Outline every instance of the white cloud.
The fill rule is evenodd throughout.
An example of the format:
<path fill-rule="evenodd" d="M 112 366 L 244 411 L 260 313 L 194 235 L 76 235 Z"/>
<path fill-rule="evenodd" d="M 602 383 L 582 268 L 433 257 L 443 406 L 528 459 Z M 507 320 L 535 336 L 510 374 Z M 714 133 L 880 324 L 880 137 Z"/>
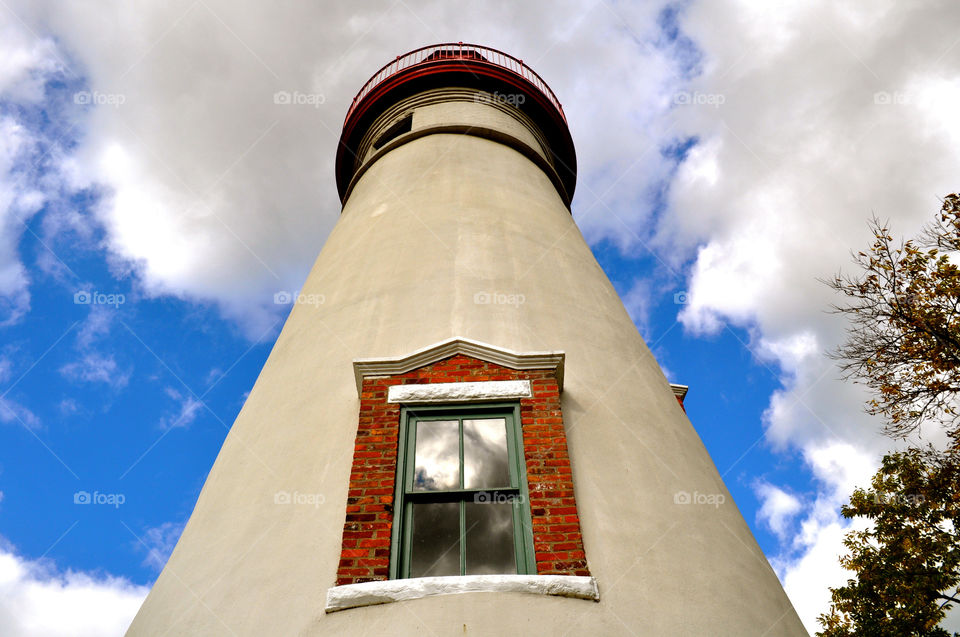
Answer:
<path fill-rule="evenodd" d="M 167 395 L 178 403 L 178 411 L 176 415 L 168 416 L 163 418 L 160 423 L 161 429 L 167 429 L 177 427 L 187 427 L 194 421 L 201 411 L 204 406 L 203 401 L 186 392 L 182 393 L 172 388 L 168 387 L 164 390 Z"/>
<path fill-rule="evenodd" d="M 820 628 L 815 618 L 829 610 L 830 594 L 826 585 L 835 587 L 843 585 L 852 574 L 840 567 L 838 557 L 844 550 L 842 540 L 845 533 L 849 531 L 849 526 L 836 522 L 832 522 L 808 531 L 813 538 L 810 542 L 803 545 L 803 551 L 799 558 L 789 563 L 781 565 L 775 560 L 774 565 L 781 574 L 781 578 L 785 589 L 807 629 L 812 634 Z"/>
<path fill-rule="evenodd" d="M 758 516 L 779 538 L 784 539 L 790 530 L 789 526 L 794 517 L 801 512 L 803 506 L 800 500 L 795 496 L 774 485 L 762 481 L 754 488 L 762 503 Z"/>
<path fill-rule="evenodd" d="M 79 359 L 63 365 L 59 368 L 60 375 L 71 381 L 85 383 L 102 383 L 114 390 L 120 390 L 128 385 L 132 373 L 131 369 L 122 369 L 112 354 L 97 351 L 94 346 L 111 332 L 117 312 L 115 307 L 102 305 L 90 305 L 88 314 L 76 332 L 75 348 L 79 353 Z M 62 415 L 70 415 L 81 410 L 74 400 L 68 399 L 60 401 L 59 408 Z"/>
<path fill-rule="evenodd" d="M 810 501 L 791 501 L 792 495 L 775 493 L 780 489 L 767 485 L 770 489 L 760 492 L 763 503 L 760 516 L 768 515 L 769 523 L 782 542 L 782 552 L 770 559 L 806 627 L 812 633 L 818 629 L 817 616 L 828 610 L 830 598 L 829 587 L 843 586 L 852 574 L 841 567 L 837 558 L 846 551 L 842 543 L 843 536 L 852 529 L 867 529 L 867 521 L 860 519 L 849 521 L 838 516 L 840 506 L 846 503 L 855 486 L 867 486 L 876 464 L 876 457 L 849 444 L 833 442 L 809 447 L 803 452 L 805 460 L 819 486 L 815 497 Z M 794 518 L 800 518 L 799 530 L 795 530 Z"/>
<path fill-rule="evenodd" d="M 103 383 L 113 388 L 118 389 L 126 386 L 130 377 L 130 372 L 121 370 L 112 356 L 93 352 L 82 355 L 79 360 L 61 366 L 60 373 L 67 379 L 89 383 Z"/>
<path fill-rule="evenodd" d="M 58 411 L 63 416 L 72 416 L 80 411 L 80 405 L 73 399 L 66 398 L 60 401 L 58 405 Z"/>
<path fill-rule="evenodd" d="M 688 283 L 689 302 L 679 317 L 694 333 L 714 333 L 728 324 L 748 329 L 757 361 L 778 368 L 783 388 L 773 394 L 764 418 L 768 442 L 776 449 L 799 449 L 815 482 L 816 492 L 798 511 L 795 503 L 761 490 L 761 516 L 782 539 L 781 552 L 774 562 L 807 628 L 816 629 L 815 617 L 826 610 L 827 588 L 847 579 L 837 561 L 846 524 L 838 512 L 855 485 L 866 486 L 883 452 L 896 445 L 880 434 L 880 422 L 863 414 L 864 389 L 841 380 L 837 366 L 822 355 L 844 339 L 844 321 L 828 311 L 837 298 L 819 280 L 849 266 L 849 253 L 870 244 L 866 221 L 872 213 L 892 221 L 895 233 L 912 233 L 940 207 L 937 198 L 955 190 L 960 157 L 955 109 L 960 81 L 960 49 L 951 26 L 960 18 L 960 7 L 888 2 L 848 5 L 825 2 L 770 3 L 757 0 L 691 3 L 680 24 L 703 51 L 702 72 L 686 90 L 723 97 L 722 105 L 676 106 L 677 130 L 700 139 L 671 184 L 669 212 L 662 217 L 658 241 L 676 253 L 694 257 Z M 778 516 L 785 506 L 800 522 L 799 534 L 791 534 Z"/>
<path fill-rule="evenodd" d="M 222 369 L 218 367 L 212 367 L 208 372 L 205 378 L 204 385 L 208 387 L 219 382 L 225 374 Z"/>
<path fill-rule="evenodd" d="M 19 164 L 33 147 L 34 141 L 28 131 L 11 117 L 0 116 L 0 327 L 17 322 L 28 311 L 30 300 L 26 270 L 18 257 L 17 244 L 23 231 L 23 222 L 35 208 L 35 203 L 25 195 L 22 175 L 17 174 Z"/>
<path fill-rule="evenodd" d="M 30 409 L 19 403 L 9 398 L 4 397 L 0 397 L 0 422 L 5 423 L 19 423 L 30 429 L 35 429 L 39 427 L 41 423 L 39 419 Z"/>
<path fill-rule="evenodd" d="M 106 305 L 90 305 L 89 313 L 77 332 L 76 341 L 77 348 L 81 350 L 88 350 L 96 341 L 109 334 L 117 313 L 116 309 L 112 306 Z"/>
<path fill-rule="evenodd" d="M 38 428 L 41 424 L 39 418 L 27 407 L 6 396 L 13 387 L 9 387 L 0 397 L 0 423 L 19 423 L 30 429 Z M 0 354 L 0 383 L 5 383 L 13 377 L 13 360 Z"/>
<path fill-rule="evenodd" d="M 0 328 L 19 322 L 30 309 L 29 277 L 18 250 L 20 239 L 27 230 L 27 224 L 42 207 L 63 198 L 63 184 L 57 166 L 63 157 L 63 145 L 66 141 L 59 133 L 53 138 L 48 133 L 60 126 L 70 127 L 70 117 L 60 112 L 62 104 L 56 101 L 41 102 L 48 96 L 47 82 L 54 79 L 62 79 L 65 72 L 53 37 L 36 37 L 15 20 L 8 10 L 0 14 Z M 46 131 L 40 130 L 34 122 L 44 119 L 52 122 Z"/>
<path fill-rule="evenodd" d="M 157 527 L 149 528 L 140 539 L 140 548 L 147 550 L 143 564 L 152 568 L 158 572 L 162 570 L 169 558 L 184 528 L 185 523 L 166 522 Z"/>
<path fill-rule="evenodd" d="M 59 71 L 60 65 L 55 45 L 50 38 L 37 38 L 16 24 L 15 20 L 0 23 L 0 39 L 4 44 L 5 55 L 0 58 L 0 95 L 21 102 L 36 102 L 42 99 L 45 93 L 44 88 L 45 75 Z"/>
<path fill-rule="evenodd" d="M 147 587 L 137 586 L 123 578 L 73 571 L 59 572 L 47 561 L 31 561 L 17 555 L 7 547 L 0 546 L 0 633 L 8 637 L 102 637 L 108 635 L 122 635 L 132 620 L 148 591 Z"/>
<path fill-rule="evenodd" d="M 778 235 L 789 231 L 779 220 L 771 216 L 751 223 L 740 229 L 736 235 L 725 241 L 713 241 L 699 249 L 688 289 L 688 303 L 680 314 L 680 319 L 690 331 L 701 333 L 715 333 L 723 327 L 723 318 L 742 324 L 751 318 L 757 307 L 763 303 L 770 289 L 775 289 L 783 279 L 782 265 L 776 253 L 776 239 Z"/>

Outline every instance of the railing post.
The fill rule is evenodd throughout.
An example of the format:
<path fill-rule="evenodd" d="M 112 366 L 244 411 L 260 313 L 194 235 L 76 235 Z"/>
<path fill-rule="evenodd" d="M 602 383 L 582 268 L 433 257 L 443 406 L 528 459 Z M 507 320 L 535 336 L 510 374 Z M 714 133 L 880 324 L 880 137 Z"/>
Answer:
<path fill-rule="evenodd" d="M 393 71 L 388 63 L 373 76 L 353 99 L 347 114 L 347 120 L 361 101 L 370 93 L 373 88 L 393 75 L 400 72 L 401 68 L 407 68 L 422 63 L 426 60 L 428 51 L 438 59 L 464 59 L 464 42 L 458 41 L 455 45 L 458 49 L 453 49 L 454 43 L 439 44 L 420 48 L 402 55 L 397 55 L 393 63 Z M 529 82 L 560 112 L 562 118 L 566 121 L 565 114 L 556 96 L 543 79 L 534 71 L 526 66 L 523 60 L 493 48 L 484 46 L 467 44 L 467 51 L 489 63 L 513 72 Z"/>

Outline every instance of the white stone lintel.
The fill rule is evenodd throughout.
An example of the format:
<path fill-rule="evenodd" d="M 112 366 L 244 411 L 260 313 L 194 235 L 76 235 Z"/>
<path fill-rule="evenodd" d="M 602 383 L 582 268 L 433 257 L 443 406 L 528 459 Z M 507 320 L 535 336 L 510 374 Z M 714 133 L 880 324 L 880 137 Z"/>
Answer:
<path fill-rule="evenodd" d="M 482 592 L 495 593 L 523 593 L 566 597 L 599 601 L 599 593 L 596 580 L 588 576 L 538 575 L 470 575 L 462 576 L 412 578 L 349 584 L 328 589 L 325 611 L 330 613 L 351 608 L 423 598 L 428 596 Z"/>
<path fill-rule="evenodd" d="M 529 380 L 520 380 L 516 381 L 496 381 L 437 383 L 389 386 L 387 403 L 420 404 L 487 401 L 519 399 L 532 397 L 531 384 Z"/>

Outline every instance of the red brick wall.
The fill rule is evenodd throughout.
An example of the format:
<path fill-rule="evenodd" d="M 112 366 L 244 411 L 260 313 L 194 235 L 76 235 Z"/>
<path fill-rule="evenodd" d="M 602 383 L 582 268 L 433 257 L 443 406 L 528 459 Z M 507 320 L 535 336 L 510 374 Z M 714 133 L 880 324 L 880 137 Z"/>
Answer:
<path fill-rule="evenodd" d="M 400 415 L 400 405 L 386 403 L 389 385 L 429 383 L 513 380 L 531 380 L 533 397 L 519 401 L 536 561 L 538 574 L 589 575 L 584 553 L 563 423 L 558 385 L 551 370 L 515 370 L 461 355 L 457 355 L 411 372 L 390 377 L 364 379 L 361 394 L 359 422 L 350 481 L 340 560 L 336 580 L 337 585 L 388 579 Z"/>

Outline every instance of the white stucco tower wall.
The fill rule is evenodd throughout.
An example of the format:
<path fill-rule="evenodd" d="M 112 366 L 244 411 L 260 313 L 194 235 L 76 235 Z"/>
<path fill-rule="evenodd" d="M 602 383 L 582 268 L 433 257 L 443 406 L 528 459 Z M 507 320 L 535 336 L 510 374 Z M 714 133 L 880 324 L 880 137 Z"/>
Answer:
<path fill-rule="evenodd" d="M 295 305 L 206 482 L 183 535 L 129 630 L 129 635 L 506 635 L 806 635 L 799 619 L 664 376 L 573 221 L 569 207 L 576 175 L 574 152 L 562 111 L 549 89 L 527 69 L 486 49 L 444 44 L 403 60 L 364 87 L 347 118 L 337 167 L 343 210 L 301 291 L 306 302 Z M 512 352 L 563 352 L 561 403 L 585 554 L 600 600 L 532 593 L 516 587 L 443 594 L 443 587 L 414 599 L 327 612 L 327 599 L 338 569 L 359 408 L 354 360 L 401 357 L 451 339 L 467 339 Z M 280 492 L 320 495 L 307 505 L 277 504 Z M 723 505 L 683 503 L 683 493 L 723 495 Z"/>

